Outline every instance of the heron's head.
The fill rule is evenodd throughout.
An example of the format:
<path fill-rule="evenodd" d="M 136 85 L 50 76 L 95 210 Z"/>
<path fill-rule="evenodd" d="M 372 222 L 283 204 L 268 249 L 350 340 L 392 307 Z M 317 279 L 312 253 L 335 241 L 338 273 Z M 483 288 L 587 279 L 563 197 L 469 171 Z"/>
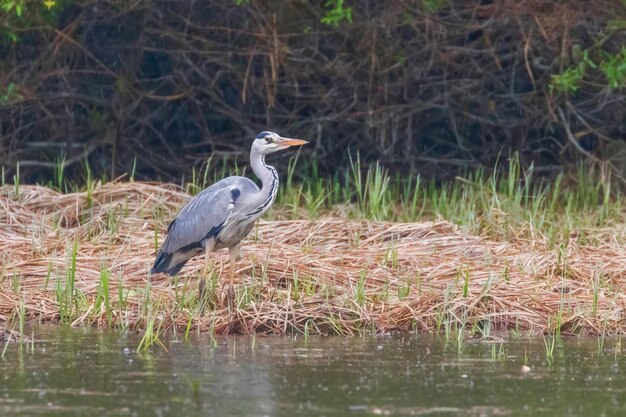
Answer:
<path fill-rule="evenodd" d="M 263 131 L 257 135 L 252 146 L 255 149 L 260 153 L 264 155 L 294 146 L 300 146 L 309 142 L 303 140 L 283 137 L 274 132 L 268 131 Z"/>

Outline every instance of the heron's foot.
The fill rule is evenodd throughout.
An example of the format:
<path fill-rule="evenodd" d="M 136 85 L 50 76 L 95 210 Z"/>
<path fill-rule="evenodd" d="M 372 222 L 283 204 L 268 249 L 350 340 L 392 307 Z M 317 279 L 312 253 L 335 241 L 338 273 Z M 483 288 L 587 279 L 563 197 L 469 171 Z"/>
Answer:
<path fill-rule="evenodd" d="M 236 304 L 236 296 L 234 288 L 234 286 L 230 285 L 227 287 L 226 296 L 226 305 L 227 305 L 229 309 L 234 309 L 234 308 Z"/>

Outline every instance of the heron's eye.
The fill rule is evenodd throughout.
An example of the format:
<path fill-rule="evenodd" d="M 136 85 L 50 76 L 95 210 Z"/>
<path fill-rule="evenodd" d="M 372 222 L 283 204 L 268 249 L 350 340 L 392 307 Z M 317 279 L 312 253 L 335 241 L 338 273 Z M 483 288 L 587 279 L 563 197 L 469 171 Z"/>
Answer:
<path fill-rule="evenodd" d="M 273 143 L 273 139 L 270 137 L 265 137 L 266 144 L 267 143 Z"/>

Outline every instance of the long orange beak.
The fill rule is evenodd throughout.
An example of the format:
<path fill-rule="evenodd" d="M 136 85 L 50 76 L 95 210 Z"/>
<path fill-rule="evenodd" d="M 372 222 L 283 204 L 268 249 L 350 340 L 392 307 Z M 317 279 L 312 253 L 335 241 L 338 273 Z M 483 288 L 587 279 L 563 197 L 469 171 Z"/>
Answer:
<path fill-rule="evenodd" d="M 308 141 L 302 140 L 301 139 L 285 138 L 282 137 L 277 141 L 280 146 L 288 147 L 295 146 L 301 146 L 308 143 Z"/>

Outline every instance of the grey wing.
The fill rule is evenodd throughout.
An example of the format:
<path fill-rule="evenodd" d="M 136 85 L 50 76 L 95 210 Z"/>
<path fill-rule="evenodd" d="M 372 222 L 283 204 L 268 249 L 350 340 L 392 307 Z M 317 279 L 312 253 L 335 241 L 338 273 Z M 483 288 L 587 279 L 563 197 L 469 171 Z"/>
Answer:
<path fill-rule="evenodd" d="M 236 201 L 248 194 L 260 191 L 255 183 L 246 177 L 228 177 L 207 188 L 191 199 L 169 226 L 167 237 L 161 248 L 161 252 L 172 253 L 191 245 L 200 245 L 203 240 L 217 235 L 223 225 Z"/>

